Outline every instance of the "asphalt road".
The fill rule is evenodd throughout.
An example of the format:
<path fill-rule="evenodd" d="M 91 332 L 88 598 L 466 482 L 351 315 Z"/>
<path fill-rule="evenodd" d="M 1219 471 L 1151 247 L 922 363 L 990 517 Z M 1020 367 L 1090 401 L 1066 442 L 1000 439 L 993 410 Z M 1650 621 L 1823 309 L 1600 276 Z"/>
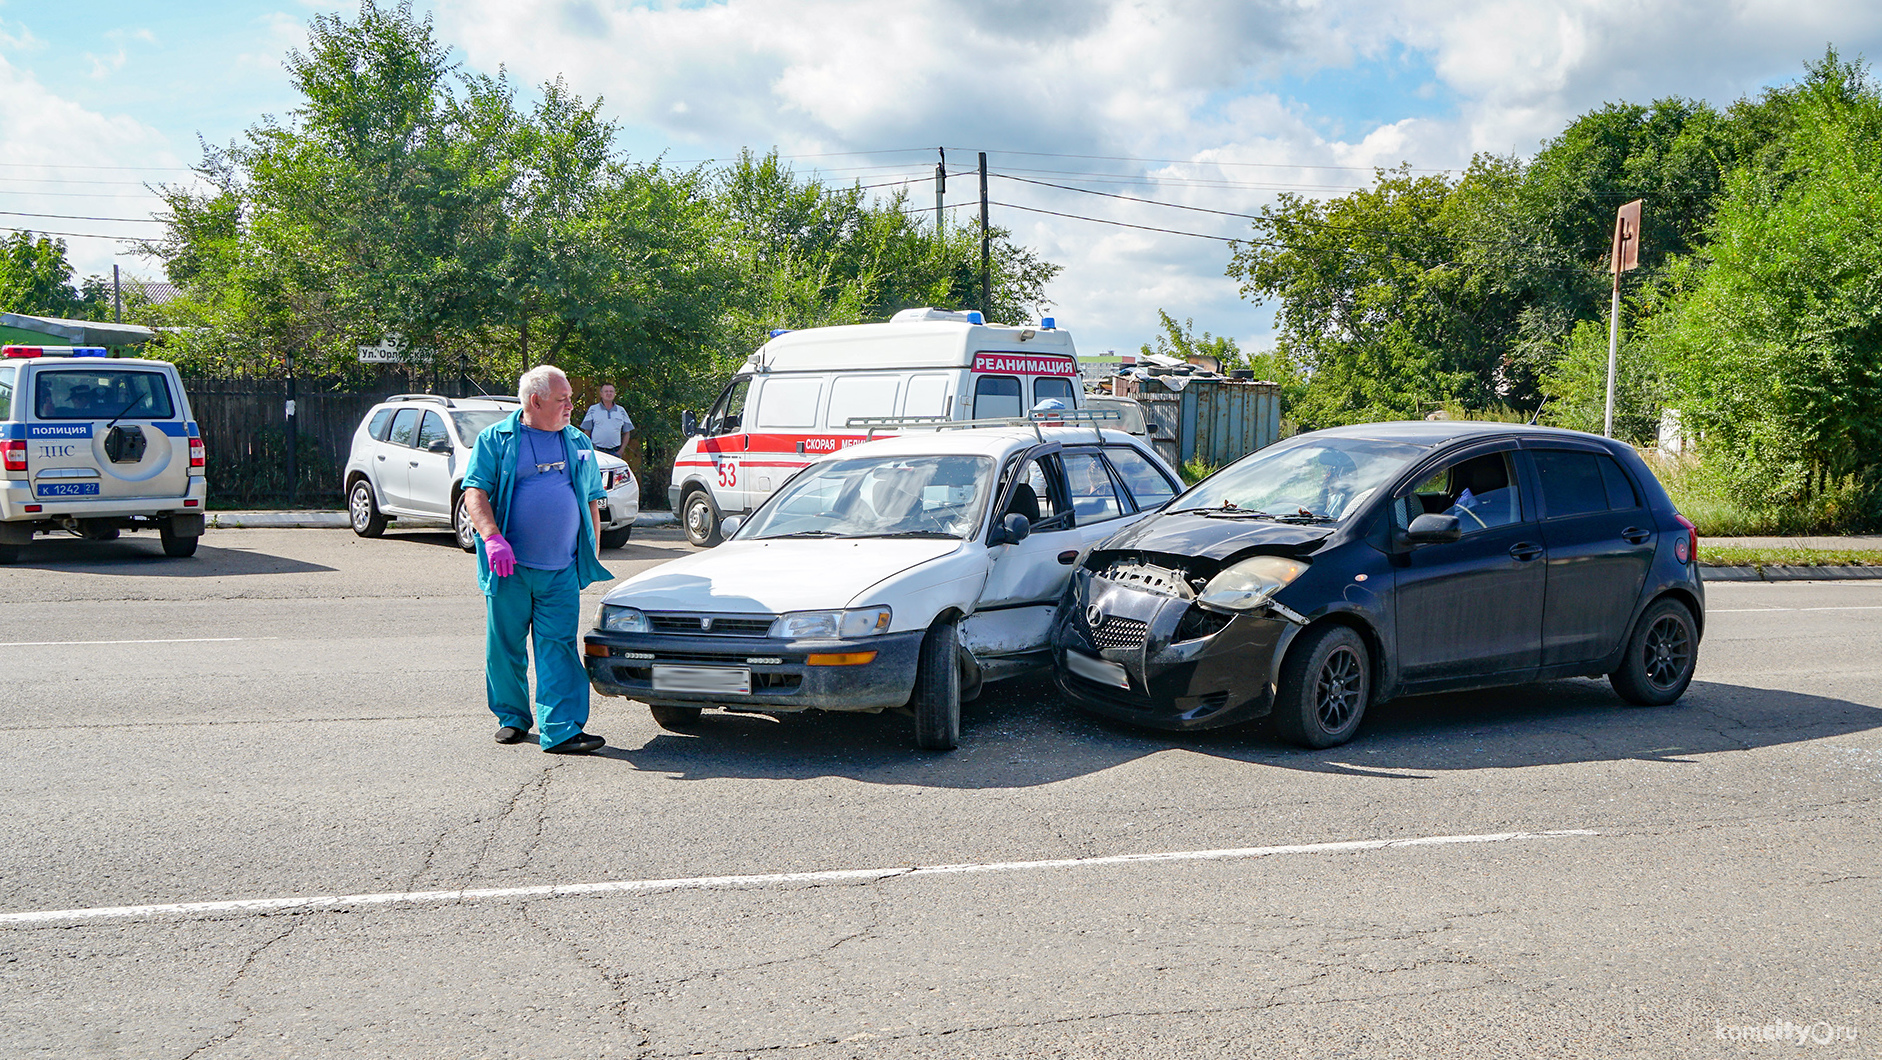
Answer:
<path fill-rule="evenodd" d="M 662 733 L 638 704 L 597 698 L 592 729 L 611 741 L 606 755 L 571 759 L 493 743 L 481 692 L 481 607 L 467 558 L 442 534 L 237 530 L 211 532 L 193 561 L 163 560 L 153 538 L 39 544 L 0 574 L 5 840 L 0 852 L 0 1057 L 886 1057 L 1881 1056 L 1876 800 L 1882 774 L 1882 583 L 1715 584 L 1697 682 L 1673 708 L 1630 709 L 1594 680 L 1401 701 L 1381 707 L 1348 747 L 1303 753 L 1258 730 L 1177 738 L 1075 716 L 1040 682 L 994 687 L 966 712 L 963 748 L 947 756 L 916 752 L 905 716 L 710 717 L 697 736 Z M 642 532 L 607 563 L 622 576 L 684 551 L 672 531 Z M 381 898 L 296 906 L 293 899 L 361 894 Z M 545 895 L 544 885 L 620 885 Z"/>

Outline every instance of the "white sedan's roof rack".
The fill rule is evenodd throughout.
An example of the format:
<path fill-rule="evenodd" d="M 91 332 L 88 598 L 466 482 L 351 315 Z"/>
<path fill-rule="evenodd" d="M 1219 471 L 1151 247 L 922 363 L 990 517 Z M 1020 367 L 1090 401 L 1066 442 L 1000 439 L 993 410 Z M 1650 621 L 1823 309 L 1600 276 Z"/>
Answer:
<path fill-rule="evenodd" d="M 1120 421 L 1123 415 L 1115 410 L 1080 409 L 1040 411 L 1017 417 L 958 420 L 940 416 L 852 417 L 845 423 L 849 429 L 865 429 L 870 440 L 878 431 L 937 430 L 1029 426 L 1043 442 L 1042 426 L 1063 426 L 1090 425 L 1098 435 L 1102 423 Z"/>

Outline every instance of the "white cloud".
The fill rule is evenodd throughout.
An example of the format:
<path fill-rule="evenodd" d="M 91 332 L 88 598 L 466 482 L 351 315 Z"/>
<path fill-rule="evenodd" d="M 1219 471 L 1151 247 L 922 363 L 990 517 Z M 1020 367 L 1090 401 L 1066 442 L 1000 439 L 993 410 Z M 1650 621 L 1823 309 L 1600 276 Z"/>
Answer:
<path fill-rule="evenodd" d="M 1077 170 L 1085 180 L 1039 173 L 1038 178 L 1218 210 L 1254 213 L 1281 188 L 1322 195 L 1367 182 L 1371 167 L 1461 168 L 1475 151 L 1529 153 L 1573 117 L 1611 100 L 1683 95 L 1725 103 L 1770 81 L 1792 78 L 1832 40 L 1850 57 L 1882 44 L 1882 7 L 1851 0 L 1671 0 L 1647 6 L 1632 0 L 1357 0 L 1335 6 L 1308 0 L 908 0 L 889 9 L 855 0 L 731 0 L 701 5 L 619 0 L 437 0 L 439 32 L 481 70 L 503 65 L 530 83 L 564 74 L 577 93 L 606 96 L 608 115 L 624 122 L 634 154 L 727 157 L 742 147 L 796 154 L 866 150 L 877 158 L 816 159 L 842 181 L 875 162 L 870 181 L 925 173 L 933 157 L 887 152 L 929 143 L 990 151 L 996 170 Z M 1101 346 L 1132 347 L 1153 331 L 1158 307 L 1258 346 L 1272 312 L 1243 302 L 1223 274 L 1229 253 L 1222 243 L 996 209 L 996 221 L 1065 269 L 1050 291 L 1061 317 Z M 1430 68 L 1405 84 L 1405 105 L 1370 122 L 1329 125 L 1322 115 L 1345 101 L 1332 94 L 1296 101 L 1275 94 L 1276 77 L 1364 69 L 1408 53 Z M 997 181 L 993 199 L 1185 232 L 1240 235 L 1246 222 Z M 1194 160 L 1186 165 L 1019 155 L 1021 151 Z M 951 185 L 950 202 L 973 196 L 972 180 Z M 926 182 L 913 187 L 915 206 L 931 202 Z M 1114 183 L 1130 177 L 1161 179 L 1151 184 Z"/>
<path fill-rule="evenodd" d="M 148 218 L 159 202 L 134 182 L 118 183 L 136 173 L 107 169 L 77 169 L 73 166 L 104 167 L 181 166 L 163 133 L 128 118 L 98 113 L 60 96 L 0 55 L 0 128 L 7 129 L 7 214 L 0 214 L 0 227 L 47 233 L 91 233 L 147 237 L 162 231 L 154 224 L 91 219 L 96 218 Z M 66 235 L 69 258 L 79 275 L 109 274 L 113 261 L 155 276 L 155 264 L 132 256 L 117 241 Z"/>

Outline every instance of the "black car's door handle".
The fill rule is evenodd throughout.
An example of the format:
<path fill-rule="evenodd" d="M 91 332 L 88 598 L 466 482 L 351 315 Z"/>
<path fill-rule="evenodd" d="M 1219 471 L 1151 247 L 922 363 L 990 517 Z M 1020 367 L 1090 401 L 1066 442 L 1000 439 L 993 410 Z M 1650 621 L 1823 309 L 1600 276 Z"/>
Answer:
<path fill-rule="evenodd" d="M 1629 527 L 1622 531 L 1621 536 L 1627 541 L 1633 544 L 1642 544 L 1651 537 L 1651 531 L 1637 527 Z"/>
<path fill-rule="evenodd" d="M 1527 542 L 1519 542 L 1509 549 L 1510 556 L 1514 559 L 1525 562 L 1540 556 L 1544 550 L 1542 546 Z"/>

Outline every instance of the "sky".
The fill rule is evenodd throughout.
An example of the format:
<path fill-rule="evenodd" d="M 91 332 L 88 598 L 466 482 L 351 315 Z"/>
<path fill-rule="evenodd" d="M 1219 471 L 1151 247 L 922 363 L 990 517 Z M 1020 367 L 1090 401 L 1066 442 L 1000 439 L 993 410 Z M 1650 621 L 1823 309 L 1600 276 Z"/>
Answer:
<path fill-rule="evenodd" d="M 535 86 L 558 77 L 622 127 L 619 148 L 628 159 L 688 164 L 775 149 L 800 172 L 909 196 L 932 219 L 937 146 L 948 151 L 947 223 L 978 223 L 977 152 L 988 153 L 992 221 L 1064 269 L 1047 290 L 1051 312 L 1087 354 L 1133 351 L 1158 331 L 1158 309 L 1256 351 L 1271 342 L 1274 308 L 1246 300 L 1226 273 L 1230 238 L 1281 191 L 1333 197 L 1370 183 L 1375 166 L 1458 171 L 1478 152 L 1528 157 L 1574 117 L 1608 103 L 1680 96 L 1723 104 L 1795 78 L 1831 44 L 1847 58 L 1882 55 L 1882 7 L 1871 0 L 1353 0 L 898 0 L 414 0 L 463 67 Z M 229 144 L 269 114 L 286 120 L 297 101 L 281 66 L 314 13 L 356 14 L 357 4 L 196 0 L 183 5 L 103 0 L 0 0 L 0 228 L 62 233 L 78 272 L 162 278 L 160 263 L 136 255 L 124 238 L 159 234 L 150 184 L 187 181 L 204 144 Z"/>

